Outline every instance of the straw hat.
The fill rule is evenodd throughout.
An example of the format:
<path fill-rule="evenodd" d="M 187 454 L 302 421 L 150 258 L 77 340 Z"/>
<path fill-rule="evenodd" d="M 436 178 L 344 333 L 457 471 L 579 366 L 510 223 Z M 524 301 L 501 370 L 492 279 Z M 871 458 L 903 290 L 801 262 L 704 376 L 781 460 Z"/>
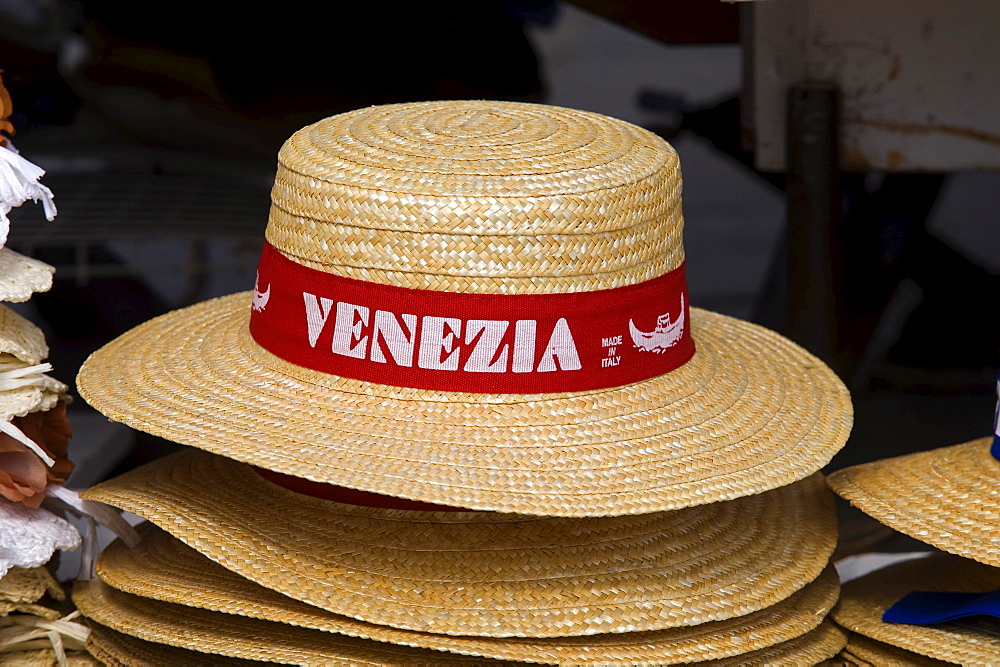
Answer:
<path fill-rule="evenodd" d="M 209 610 L 379 641 L 499 659 L 583 663 L 603 662 L 670 661 L 675 662 L 697 660 L 762 649 L 794 639 L 815 628 L 836 600 L 839 587 L 835 572 L 829 566 L 817 580 L 781 602 L 746 616 L 665 630 L 559 638 L 483 638 L 430 634 L 374 625 L 321 610 L 255 584 L 209 560 L 152 525 L 146 524 L 139 528 L 144 540 L 135 550 L 115 541 L 102 555 L 97 566 L 99 577 L 112 587 L 135 595 Z"/>
<path fill-rule="evenodd" d="M 358 619 L 411 630 L 460 635 L 544 637 L 647 630 L 696 624 L 744 615 L 781 601 L 816 577 L 826 565 L 836 542 L 836 519 L 831 497 L 819 475 L 762 495 L 676 511 L 624 517 L 564 518 L 491 513 L 396 510 L 351 505 L 298 494 L 267 481 L 250 466 L 192 448 L 149 464 L 82 492 L 81 497 L 110 504 L 146 518 L 227 568 L 266 587 L 321 608 Z"/>
<path fill-rule="evenodd" d="M 888 644 L 871 639 L 856 633 L 849 633 L 848 641 L 841 654 L 845 661 L 840 664 L 853 665 L 887 667 L 943 667 L 954 663 L 937 660 Z"/>
<path fill-rule="evenodd" d="M 282 624 L 201 610 L 142 598 L 117 591 L 96 580 L 76 582 L 73 593 L 73 600 L 82 613 L 96 623 L 150 642 L 184 648 L 199 652 L 255 660 L 303 665 L 359 665 L 438 664 L 446 661 L 457 663 L 481 663 L 484 659 L 444 654 L 439 652 L 302 629 Z"/>
<path fill-rule="evenodd" d="M 106 416 L 150 433 L 293 476 L 403 498 L 469 508 L 555 516 L 616 515 L 654 512 L 754 494 L 804 478 L 824 465 L 846 440 L 853 416 L 846 388 L 822 362 L 781 336 L 751 324 L 689 307 L 684 284 L 679 165 L 674 149 L 650 132 L 597 114 L 531 104 L 447 101 L 371 107 L 326 119 L 295 133 L 281 149 L 256 290 L 192 306 L 145 323 L 96 352 L 77 378 L 81 395 Z"/>
<path fill-rule="evenodd" d="M 888 623 L 881 620 L 886 609 L 911 591 L 984 592 L 1000 588 L 1000 569 L 989 567 L 968 559 L 942 554 L 895 564 L 845 584 L 840 601 L 831 614 L 837 623 L 864 636 L 936 659 L 964 665 L 995 665 L 1000 654 L 1000 629 L 992 619 L 975 618 L 927 626 Z"/>
<path fill-rule="evenodd" d="M 22 302 L 28 300 L 34 292 L 47 292 L 51 287 L 55 269 L 41 261 L 22 255 L 4 246 L 0 251 L 0 301 L 15 302 Z"/>
<path fill-rule="evenodd" d="M 91 632 L 87 641 L 87 650 L 107 667 L 132 667 L 137 664 L 148 665 L 180 665 L 191 666 L 205 664 L 210 661 L 211 667 L 272 667 L 274 663 L 233 658 L 213 654 L 210 659 L 204 654 L 172 646 L 145 641 L 110 629 L 95 622 L 90 622 Z"/>
<path fill-rule="evenodd" d="M 894 529 L 941 549 L 994 566 L 1000 566 L 1000 488 L 996 482 L 1000 477 L 1000 463 L 990 452 L 991 438 L 983 438 L 966 443 L 853 466 L 833 473 L 827 480 L 834 491 L 871 516 Z"/>
<path fill-rule="evenodd" d="M 80 610 L 95 623 L 147 641 L 233 657 L 300 664 L 336 664 L 338 660 L 359 664 L 434 664 L 496 662 L 479 656 L 465 656 L 316 631 L 258 619 L 220 613 L 147 599 L 118 591 L 96 580 L 79 585 L 72 595 Z M 610 637 L 607 644 L 613 650 L 616 640 L 622 647 L 631 644 L 631 655 L 641 656 L 628 660 L 633 664 L 690 664 L 710 660 L 719 665 L 773 664 L 811 664 L 836 654 L 846 644 L 846 635 L 832 624 L 813 621 L 811 630 L 800 630 L 801 634 L 790 640 L 754 651 L 739 647 L 741 638 L 761 643 L 752 630 L 739 628 L 737 623 L 724 623 L 718 634 L 706 632 L 701 646 L 694 636 L 680 638 L 679 652 L 672 652 L 669 640 L 643 649 L 639 644 L 650 633 L 641 633 L 633 640 L 630 633 Z M 521 651 L 521 661 L 545 662 L 551 658 L 545 651 Z M 730 639 L 725 636 L 726 630 L 736 632 Z M 601 642 L 597 637 L 586 637 L 586 641 Z"/>

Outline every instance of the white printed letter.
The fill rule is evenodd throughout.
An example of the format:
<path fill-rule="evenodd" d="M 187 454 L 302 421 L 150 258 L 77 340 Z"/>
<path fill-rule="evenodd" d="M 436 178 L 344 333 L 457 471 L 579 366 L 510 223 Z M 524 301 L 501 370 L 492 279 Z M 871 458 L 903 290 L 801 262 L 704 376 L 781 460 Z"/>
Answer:
<path fill-rule="evenodd" d="M 358 358 L 365 358 L 367 347 L 367 335 L 362 336 L 363 328 L 368 326 L 369 308 L 343 302 L 338 302 L 332 342 L 332 352 L 343 355 Z M 360 321 L 355 322 L 356 316 L 360 317 Z"/>
<path fill-rule="evenodd" d="M 471 343 L 480 332 L 483 332 L 472 351 L 464 367 L 464 371 L 479 372 L 505 372 L 508 355 L 508 346 L 504 346 L 499 355 L 497 353 L 509 323 L 505 321 L 483 320 L 469 320 L 466 324 L 465 344 Z"/>
<path fill-rule="evenodd" d="M 315 347 L 318 338 L 330 314 L 333 302 L 330 298 L 318 298 L 312 294 L 303 292 L 303 297 L 305 305 L 309 342 L 311 347 Z"/>
<path fill-rule="evenodd" d="M 372 339 L 371 360 L 376 362 L 387 363 L 380 342 L 380 335 L 396 365 L 408 367 L 412 366 L 416 326 L 416 316 L 412 314 L 401 314 L 400 316 L 409 330 L 409 337 L 405 334 L 395 315 L 390 312 L 377 310 L 374 317 Z"/>
<path fill-rule="evenodd" d="M 537 324 L 535 320 L 518 320 L 515 325 L 514 350 L 512 366 L 512 372 L 532 372 L 534 363 L 536 332 Z"/>
<path fill-rule="evenodd" d="M 422 319 L 418 363 L 420 368 L 443 370 L 458 370 L 460 346 L 455 345 L 455 341 L 461 333 L 461 319 L 426 316 Z M 448 353 L 444 359 L 440 358 L 442 351 Z"/>
<path fill-rule="evenodd" d="M 569 326 L 565 318 L 560 318 L 554 328 L 537 369 L 537 372 L 557 371 L 556 361 L 558 361 L 558 369 L 565 370 L 579 370 L 582 366 Z"/>

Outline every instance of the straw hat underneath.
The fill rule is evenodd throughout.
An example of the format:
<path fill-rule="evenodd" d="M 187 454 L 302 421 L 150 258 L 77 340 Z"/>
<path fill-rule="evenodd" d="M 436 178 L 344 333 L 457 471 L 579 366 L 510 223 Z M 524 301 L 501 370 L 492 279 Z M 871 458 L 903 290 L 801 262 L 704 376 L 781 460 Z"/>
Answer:
<path fill-rule="evenodd" d="M 841 654 L 848 665 L 888 667 L 945 667 L 956 663 L 941 661 L 888 644 L 874 640 L 857 633 L 850 633 L 846 645 Z"/>
<path fill-rule="evenodd" d="M 831 497 L 820 475 L 761 495 L 677 511 L 625 517 L 557 518 L 478 512 L 428 512 L 358 507 L 298 494 L 268 482 L 249 466 L 198 450 L 188 450 L 154 462 L 85 491 L 81 496 L 113 505 L 146 518 L 225 567 L 264 586 L 330 611 L 378 624 L 442 634 L 545 637 L 661 629 L 741 616 L 774 604 L 813 580 L 825 568 L 836 541 L 836 519 Z"/>
<path fill-rule="evenodd" d="M 211 667 L 270 667 L 275 663 L 233 658 L 214 654 L 209 658 L 205 654 L 177 647 L 150 642 L 118 632 L 93 621 L 89 621 L 91 632 L 86 643 L 88 651 L 108 667 L 133 667 L 138 664 L 153 666 L 187 666 L 202 665 L 210 661 Z"/>
<path fill-rule="evenodd" d="M 110 588 L 96 580 L 78 585 L 73 600 L 88 618 L 123 633 L 149 641 L 198 651 L 248 659 L 320 665 L 337 664 L 341 661 L 353 664 L 436 664 L 494 662 L 485 658 L 407 647 L 300 628 L 273 622 L 207 611 L 133 596 Z M 717 656 L 720 665 L 771 664 L 780 659 L 787 664 L 811 664 L 836 654 L 846 642 L 846 635 L 829 623 L 823 623 L 786 642 L 750 652 L 740 646 L 740 639 L 754 640 L 754 630 L 731 626 L 732 636 L 707 637 L 701 646 L 697 641 L 681 642 L 673 655 L 685 655 L 685 659 L 671 660 L 670 642 L 664 642 L 659 652 L 648 648 L 644 652 L 637 639 L 630 654 L 638 657 L 626 660 L 635 664 L 691 664 Z M 524 650 L 520 660 L 542 663 L 549 659 L 546 653 Z M 627 634 L 617 636 L 618 641 L 629 642 Z"/>
<path fill-rule="evenodd" d="M 1000 629 L 993 619 L 973 618 L 928 626 L 889 623 L 881 621 L 884 611 L 908 593 L 914 591 L 984 592 L 1000 588 L 1000 570 L 968 559 L 942 554 L 895 564 L 845 584 L 840 601 L 832 614 L 835 621 L 846 628 L 876 640 L 943 661 L 965 665 L 995 665 L 1000 654 Z"/>
<path fill-rule="evenodd" d="M 570 663 L 663 661 L 678 662 L 719 658 L 738 652 L 761 650 L 778 643 L 790 641 L 812 630 L 836 600 L 838 588 L 836 574 L 830 567 L 815 582 L 780 603 L 745 616 L 693 626 L 654 631 L 540 639 L 512 638 L 500 639 L 450 636 L 415 632 L 374 625 L 326 612 L 255 584 L 218 565 L 148 523 L 139 528 L 144 540 L 134 550 L 117 541 L 104 551 L 98 563 L 98 575 L 111 586 L 134 595 L 192 607 L 380 641 L 498 659 Z"/>
<path fill-rule="evenodd" d="M 167 314 L 132 330 L 92 355 L 77 377 L 81 396 L 109 418 L 165 438 L 290 475 L 382 494 L 466 508 L 548 516 L 598 516 L 651 513 L 755 494 L 805 478 L 825 465 L 844 444 L 851 426 L 851 403 L 844 385 L 820 360 L 780 335 L 746 322 L 687 307 L 683 291 L 647 301 L 655 311 L 643 323 L 632 323 L 630 294 L 661 284 L 682 285 L 684 265 L 679 163 L 675 150 L 649 131 L 596 114 L 538 105 L 483 101 L 444 101 L 367 108 L 326 119 L 297 132 L 281 149 L 257 291 L 221 298 Z M 352 341 L 350 316 L 331 316 L 354 303 L 323 289 L 331 281 L 399 298 L 399 311 L 371 309 L 376 317 L 411 319 L 410 333 L 385 334 L 410 351 L 370 360 L 359 344 L 347 354 L 334 353 L 329 339 L 335 329 Z M 595 309 L 608 323 L 581 322 L 574 335 L 591 338 L 587 366 L 533 365 L 547 348 L 541 320 L 503 315 L 509 299 L 559 303 L 546 311 L 572 320 L 580 303 L 607 297 L 613 304 Z M 264 347 L 249 324 L 277 317 L 269 333 L 335 364 L 344 359 L 367 370 L 317 369 L 298 356 Z M 429 334 L 429 381 L 415 358 L 418 310 L 422 342 L 425 320 L 469 322 L 461 337 L 451 328 L 437 351 Z M 691 345 L 639 346 L 629 332 L 651 336 L 667 323 Z M 515 321 L 538 333 L 539 344 L 502 346 L 500 328 L 514 336 Z M 472 304 L 469 318 L 455 320 L 450 306 L 422 311 L 413 305 L 440 300 Z M 472 341 L 488 323 L 496 324 L 496 351 Z M 548 378 L 540 390 L 518 384 L 524 378 Z M 672 371 L 659 363 L 684 347 Z M 438 369 L 445 347 L 456 368 Z M 614 375 L 625 366 L 643 371 L 634 377 Z M 511 359 L 523 353 L 525 368 L 515 369 Z M 474 345 L 486 356 L 471 362 Z M 292 308 L 295 316 L 271 315 Z"/>
<path fill-rule="evenodd" d="M 77 582 L 73 592 L 73 601 L 86 617 L 115 630 L 152 642 L 171 645 L 200 652 L 261 661 L 309 665 L 349 664 L 356 665 L 437 664 L 446 655 L 439 652 L 302 629 L 287 625 L 169 604 L 129 595 L 108 587 L 97 580 Z M 451 662 L 460 664 L 482 662 L 482 658 L 447 655 Z"/>
<path fill-rule="evenodd" d="M 857 465 L 833 473 L 827 480 L 831 488 L 854 505 L 889 527 L 946 551 L 996 567 L 1000 565 L 1000 463 L 990 452 L 991 438 L 983 438 L 962 444 Z"/>
<path fill-rule="evenodd" d="M 55 269 L 41 261 L 22 255 L 4 246 L 0 251 L 0 301 L 13 302 L 22 302 L 28 300 L 34 292 L 47 292 L 51 287 Z"/>

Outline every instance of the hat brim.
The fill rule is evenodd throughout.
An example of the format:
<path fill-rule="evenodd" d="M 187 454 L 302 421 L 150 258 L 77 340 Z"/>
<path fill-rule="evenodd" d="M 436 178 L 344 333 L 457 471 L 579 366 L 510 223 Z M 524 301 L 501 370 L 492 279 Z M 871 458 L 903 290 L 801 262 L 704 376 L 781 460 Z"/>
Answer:
<path fill-rule="evenodd" d="M 87 650 L 106 667 L 132 667 L 137 664 L 153 666 L 179 665 L 195 667 L 205 666 L 218 667 L 270 667 L 275 663 L 234 658 L 218 655 L 207 656 L 206 654 L 164 644 L 151 642 L 116 631 L 91 620 L 88 624 L 91 631 L 86 642 Z"/>
<path fill-rule="evenodd" d="M 1000 564 L 1000 463 L 990 453 L 991 438 L 983 438 L 961 444 L 857 465 L 833 473 L 827 480 L 832 489 L 855 506 L 887 526 L 946 551 L 996 567 Z"/>
<path fill-rule="evenodd" d="M 559 636 L 661 629 L 741 616 L 777 603 L 817 577 L 827 564 L 838 535 L 833 500 L 820 475 L 756 496 L 677 511 L 625 517 L 564 518 L 478 512 L 436 512 L 359 507 L 297 494 L 269 482 L 245 464 L 190 448 L 86 490 L 81 497 L 108 503 L 148 519 L 221 565 L 259 584 L 321 608 L 372 623 L 433 633 L 490 636 Z"/>
<path fill-rule="evenodd" d="M 944 667 L 955 663 L 937 660 L 914 652 L 871 639 L 857 633 L 851 633 L 841 655 L 847 661 L 846 665 L 878 665 L 882 667 Z"/>
<path fill-rule="evenodd" d="M 72 595 L 73 601 L 83 615 L 99 624 L 125 634 L 151 642 L 192 650 L 198 652 L 273 663 L 277 662 L 304 665 L 345 664 L 361 665 L 438 664 L 444 654 L 429 650 L 402 646 L 294 627 L 279 623 L 219 613 L 156 601 L 127 594 L 109 587 L 97 580 L 76 582 Z M 479 662 L 483 659 L 449 656 L 454 663 Z"/>
<path fill-rule="evenodd" d="M 113 587 L 134 595 L 210 610 L 385 642 L 505 660 L 524 660 L 563 663 L 588 663 L 683 662 L 725 657 L 735 650 L 754 651 L 797 638 L 815 627 L 835 602 L 839 588 L 835 571 L 829 566 L 817 580 L 776 605 L 737 618 L 666 630 L 544 639 L 516 638 L 501 639 L 453 636 L 408 631 L 365 623 L 345 616 L 329 613 L 258 585 L 217 564 L 147 522 L 139 528 L 144 540 L 132 550 L 118 540 L 108 547 L 98 561 L 97 571 L 103 581 Z"/>
<path fill-rule="evenodd" d="M 392 644 L 306 629 L 271 621 L 215 612 L 139 597 L 116 590 L 98 581 L 83 582 L 74 590 L 73 599 L 82 613 L 96 623 L 149 642 L 238 658 L 300 664 L 329 664 L 338 660 L 359 664 L 443 664 L 492 661 L 477 655 L 467 656 Z M 752 636 L 752 631 L 740 632 L 730 639 L 717 636 L 715 645 L 710 641 L 701 649 L 695 644 L 687 647 L 693 659 L 677 661 L 667 657 L 656 661 L 662 664 L 697 663 L 710 660 L 719 665 L 774 664 L 812 664 L 838 653 L 846 642 L 846 635 L 831 623 L 813 621 L 813 628 L 788 641 L 752 651 L 740 647 L 739 638 Z M 536 652 L 526 660 L 544 663 L 551 659 L 546 652 Z M 728 646 L 723 657 L 715 658 L 722 643 Z M 627 633 L 616 638 L 619 642 L 628 643 Z M 672 653 L 664 642 L 665 654 Z"/>
<path fill-rule="evenodd" d="M 848 629 L 873 639 L 946 662 L 967 665 L 994 665 L 1000 652 L 1000 630 L 994 619 L 972 618 L 929 626 L 921 626 L 882 622 L 882 616 L 887 608 L 911 591 L 984 592 L 1000 588 L 1000 569 L 944 553 L 900 563 L 878 570 L 844 585 L 841 598 L 832 615 L 836 622 Z"/>
<path fill-rule="evenodd" d="M 48 291 L 51 287 L 55 268 L 39 260 L 24 256 L 4 246 L 0 250 L 0 301 L 9 302 L 22 302 L 27 300 L 35 293 Z"/>
<path fill-rule="evenodd" d="M 293 476 L 402 498 L 475 509 L 555 516 L 639 514 L 679 508 L 755 494 L 799 480 L 820 469 L 847 440 L 853 413 L 847 389 L 822 362 L 782 336 L 756 325 L 705 311 L 692 310 L 691 321 L 698 352 L 684 366 L 657 378 L 612 389 L 576 393 L 517 395 L 460 393 L 392 387 L 330 375 L 293 365 L 260 348 L 248 334 L 251 293 L 241 293 L 191 306 L 144 323 L 94 353 L 77 376 L 80 395 L 109 418 L 162 437 Z"/>

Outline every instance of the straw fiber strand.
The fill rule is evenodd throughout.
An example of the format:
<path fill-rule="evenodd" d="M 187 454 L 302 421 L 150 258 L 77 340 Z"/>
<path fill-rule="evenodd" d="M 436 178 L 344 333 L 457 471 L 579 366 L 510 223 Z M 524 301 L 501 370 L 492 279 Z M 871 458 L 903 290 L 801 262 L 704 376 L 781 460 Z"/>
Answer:
<path fill-rule="evenodd" d="M 942 661 L 927 657 L 911 651 L 871 639 L 856 633 L 851 633 L 843 653 L 845 657 L 852 665 L 886 667 L 945 667 L 956 663 Z"/>
<path fill-rule="evenodd" d="M 303 629 L 283 624 L 218 613 L 141 598 L 118 591 L 95 580 L 77 583 L 72 598 L 84 616 L 112 629 L 147 641 L 175 646 L 201 652 L 259 661 L 311 665 L 475 664 L 487 662 L 483 659 L 407 647 Z"/>
<path fill-rule="evenodd" d="M 966 443 L 858 465 L 835 472 L 828 478 L 831 488 L 861 510 L 894 529 L 946 551 L 996 567 L 1000 566 L 1000 472 L 1000 463 L 990 455 L 991 438 L 983 438 Z"/>
<path fill-rule="evenodd" d="M 146 667 L 255 667 L 269 666 L 274 663 L 235 658 L 198 652 L 163 644 L 150 642 L 118 632 L 91 620 L 89 624 L 91 631 L 87 641 L 87 650 L 108 667 L 135 667 L 139 665 Z"/>
<path fill-rule="evenodd" d="M 994 619 L 979 617 L 926 626 L 886 623 L 881 620 L 885 610 L 909 592 L 916 590 L 927 591 L 982 592 L 1000 588 L 1000 570 L 968 559 L 942 554 L 895 564 L 845 584 L 840 601 L 832 613 L 834 620 L 848 629 L 873 639 L 943 661 L 965 665 L 995 665 L 1000 654 L 1000 629 Z"/>
<path fill-rule="evenodd" d="M 777 334 L 745 322 L 693 309 L 691 319 L 699 350 L 691 361 L 665 376 L 609 390 L 553 395 L 486 395 L 397 388 L 328 375 L 295 366 L 257 347 L 247 333 L 248 293 L 201 304 L 144 323 L 92 355 L 77 378 L 81 395 L 108 417 L 147 432 L 287 474 L 393 496 L 470 508 L 558 516 L 635 514 L 677 508 L 754 494 L 801 479 L 822 467 L 843 444 L 851 425 L 850 399 L 842 384 L 821 362 Z"/>
<path fill-rule="evenodd" d="M 667 630 L 591 635 L 579 637 L 535 639 L 525 638 L 487 639 L 414 632 L 369 624 L 347 617 L 329 613 L 257 585 L 209 560 L 149 523 L 139 527 L 144 541 L 133 550 L 116 540 L 100 557 L 97 572 L 105 583 L 134 595 L 221 612 L 286 623 L 292 625 L 392 643 L 507 660 L 526 660 L 564 663 L 689 661 L 724 657 L 791 640 L 808 631 L 829 611 L 836 599 L 838 590 L 836 574 L 829 567 L 817 580 L 785 600 L 746 616 Z"/>
<path fill-rule="evenodd" d="M 34 292 L 47 292 L 51 287 L 54 268 L 38 260 L 30 258 L 3 247 L 0 251 L 0 301 L 11 302 L 22 302 L 28 300 Z"/>
<path fill-rule="evenodd" d="M 472 512 L 425 512 L 358 507 L 295 494 L 264 480 L 248 466 L 197 450 L 186 450 L 84 491 L 85 498 L 106 502 L 146 518 L 224 566 L 260 584 L 325 609 L 378 624 L 438 633 L 495 636 L 552 636 L 645 630 L 695 624 L 747 614 L 779 601 L 815 578 L 826 565 L 836 540 L 836 519 L 831 497 L 819 476 L 758 496 L 674 512 L 583 519 Z M 431 614 L 427 608 L 449 611 Z"/>

